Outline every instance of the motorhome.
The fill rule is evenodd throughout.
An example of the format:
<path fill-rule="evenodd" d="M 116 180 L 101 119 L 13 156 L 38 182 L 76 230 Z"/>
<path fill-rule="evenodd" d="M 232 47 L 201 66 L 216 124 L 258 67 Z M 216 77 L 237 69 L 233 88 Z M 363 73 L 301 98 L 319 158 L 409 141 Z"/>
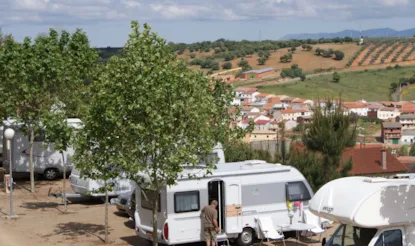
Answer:
<path fill-rule="evenodd" d="M 222 231 L 218 235 L 218 240 L 226 239 L 230 241 L 235 241 L 242 246 L 250 245 L 259 233 L 257 222 L 258 217 L 271 217 L 275 225 L 295 223 L 301 220 L 299 213 L 290 213 L 287 204 L 287 200 L 293 202 L 299 201 L 303 202 L 305 211 L 313 194 L 312 189 L 302 174 L 294 167 L 277 164 L 272 164 L 257 160 L 251 160 L 242 162 L 226 163 L 219 163 L 210 175 L 206 175 L 204 168 L 197 168 L 184 170 L 176 185 L 163 188 L 158 196 L 159 203 L 158 212 L 158 225 L 157 236 L 161 243 L 169 245 L 176 245 L 204 241 L 201 214 L 202 208 L 213 200 L 218 200 L 218 223 Z M 135 226 L 137 235 L 148 240 L 152 240 L 152 200 L 154 193 L 138 185 L 136 189 L 136 201 Z M 188 179 L 188 174 L 197 178 Z"/>
<path fill-rule="evenodd" d="M 340 223 L 339 227 L 325 245 L 330 246 L 363 245 L 373 246 L 382 245 L 415 245 L 415 226 L 414 222 L 415 214 L 415 179 L 402 178 L 402 175 L 398 175 L 399 179 L 391 179 L 371 177 L 349 177 L 337 179 L 326 184 L 316 192 L 310 203 L 310 211 L 316 215 Z"/>
<path fill-rule="evenodd" d="M 15 129 L 15 135 L 11 142 L 11 148 L 8 147 L 7 143 L 7 139 L 3 137 L 3 153 L 4 157 L 3 166 L 7 171 L 9 170 L 8 157 L 11 154 L 13 172 L 22 173 L 26 173 L 30 172 L 29 166 L 30 150 L 30 139 L 21 129 L 22 124 L 18 123 L 13 120 L 5 120 L 3 124 L 4 129 L 11 128 Z M 34 173 L 43 175 L 47 180 L 53 180 L 63 173 L 63 164 L 62 155 L 59 151 L 55 149 L 53 143 L 47 144 L 44 141 L 44 133 L 34 136 L 33 157 Z M 71 158 L 74 152 L 73 148 L 71 147 L 62 153 L 65 160 L 67 173 L 70 173 L 72 169 Z M 80 129 L 82 125 L 80 119 L 71 118 L 66 120 L 68 124 L 76 129 Z"/>
<path fill-rule="evenodd" d="M 70 197 L 89 196 L 98 197 L 102 197 L 106 195 L 102 192 L 97 191 L 102 187 L 104 187 L 104 181 L 100 180 L 94 180 L 86 178 L 81 177 L 81 171 L 76 169 L 76 167 L 74 167 L 69 177 L 72 189 L 76 194 L 66 194 Z M 120 176 L 116 178 L 108 181 L 114 183 L 114 186 L 112 190 L 109 194 L 110 197 L 114 197 L 119 195 L 123 193 L 130 192 L 134 189 L 134 186 L 130 180 L 120 171 Z M 225 161 L 224 153 L 222 147 L 223 146 L 219 143 L 213 148 L 212 153 L 207 157 L 217 159 L 219 163 L 224 163 Z"/>

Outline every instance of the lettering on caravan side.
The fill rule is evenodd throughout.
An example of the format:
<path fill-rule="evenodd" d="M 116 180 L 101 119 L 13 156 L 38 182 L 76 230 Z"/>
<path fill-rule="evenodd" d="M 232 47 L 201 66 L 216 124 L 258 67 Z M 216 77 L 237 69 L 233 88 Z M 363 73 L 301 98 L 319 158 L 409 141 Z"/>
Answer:
<path fill-rule="evenodd" d="M 324 206 L 322 209 L 323 211 L 327 211 L 329 213 L 333 211 L 333 207 Z"/>

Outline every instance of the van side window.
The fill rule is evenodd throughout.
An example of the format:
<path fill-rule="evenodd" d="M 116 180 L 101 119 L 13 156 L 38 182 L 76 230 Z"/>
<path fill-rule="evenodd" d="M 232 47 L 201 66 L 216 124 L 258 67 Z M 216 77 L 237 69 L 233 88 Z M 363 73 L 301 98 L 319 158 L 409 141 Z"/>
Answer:
<path fill-rule="evenodd" d="M 174 205 L 175 213 L 181 213 L 186 212 L 199 211 L 200 209 L 200 202 L 199 191 L 190 191 L 188 192 L 178 192 L 174 194 Z"/>
<path fill-rule="evenodd" d="M 303 201 L 310 200 L 311 198 L 311 196 L 305 184 L 301 181 L 296 181 L 298 182 L 288 182 L 286 186 L 286 192 L 287 200 L 290 201 Z"/>
<path fill-rule="evenodd" d="M 146 190 L 142 189 L 140 193 L 141 193 L 141 207 L 145 209 L 152 210 L 153 208 L 153 203 L 154 191 L 150 190 Z M 161 212 L 160 198 L 160 194 L 158 194 L 158 212 Z"/>
<path fill-rule="evenodd" d="M 379 237 L 376 243 L 375 242 L 375 246 L 401 246 L 403 245 L 402 238 L 402 231 L 399 229 L 395 229 L 397 230 L 391 230 L 383 232 Z"/>

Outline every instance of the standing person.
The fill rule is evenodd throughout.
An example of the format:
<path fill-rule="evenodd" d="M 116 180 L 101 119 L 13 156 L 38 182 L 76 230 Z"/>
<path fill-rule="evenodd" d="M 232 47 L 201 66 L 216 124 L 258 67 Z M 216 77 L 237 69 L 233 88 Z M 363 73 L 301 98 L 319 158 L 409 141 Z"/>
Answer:
<path fill-rule="evenodd" d="M 217 220 L 217 212 L 216 208 L 218 204 L 217 200 L 212 200 L 214 201 L 211 201 L 210 205 L 206 205 L 202 210 L 203 217 L 204 221 L 204 230 L 206 245 L 209 246 L 215 246 L 216 240 L 216 235 L 220 230 Z"/>

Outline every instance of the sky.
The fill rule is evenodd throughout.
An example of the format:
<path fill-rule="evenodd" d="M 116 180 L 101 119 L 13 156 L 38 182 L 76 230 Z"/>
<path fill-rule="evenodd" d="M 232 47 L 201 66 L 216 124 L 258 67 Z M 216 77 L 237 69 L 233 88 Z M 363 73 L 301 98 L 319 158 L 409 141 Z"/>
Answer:
<path fill-rule="evenodd" d="M 136 20 L 141 24 L 148 23 L 156 33 L 168 41 L 188 43 L 207 40 L 213 41 L 222 38 L 234 40 L 241 40 L 278 39 L 287 34 L 326 32 L 337 32 L 346 29 L 359 30 L 360 26 L 364 29 L 389 27 L 398 30 L 403 30 L 415 27 L 415 0 L 26 0 L 25 0 L 0 0 L 0 25 L 5 33 L 11 33 L 19 42 L 26 36 L 34 37 L 48 32 L 49 28 L 60 30 L 64 29 L 72 32 L 77 28 L 81 28 L 87 33 L 92 45 L 98 47 L 122 47 L 128 38 L 131 20 Z"/>

